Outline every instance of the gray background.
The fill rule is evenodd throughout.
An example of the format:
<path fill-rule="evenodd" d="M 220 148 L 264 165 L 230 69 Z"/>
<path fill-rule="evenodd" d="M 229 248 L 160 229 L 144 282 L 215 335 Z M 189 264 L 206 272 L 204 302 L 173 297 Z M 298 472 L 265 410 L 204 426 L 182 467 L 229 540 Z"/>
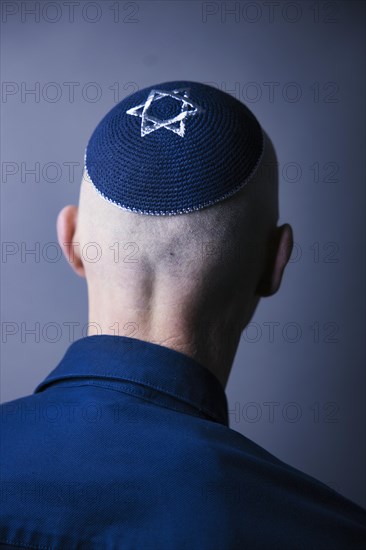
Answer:
<path fill-rule="evenodd" d="M 187 79 L 213 83 L 244 101 L 253 111 L 275 143 L 279 159 L 281 223 L 288 222 L 293 225 L 296 247 L 278 295 L 262 301 L 241 341 L 227 388 L 231 428 L 244 434 L 286 462 L 318 478 L 365 507 L 365 458 L 364 279 L 364 160 L 365 142 L 364 109 L 365 81 L 362 58 L 365 20 L 363 2 L 281 2 L 270 5 L 265 2 L 77 2 L 70 6 L 43 1 L 32 15 L 36 2 L 4 2 L 2 8 L 2 182 L 2 331 L 1 402 L 27 395 L 55 367 L 72 339 L 80 338 L 87 322 L 86 286 L 55 253 L 55 218 L 65 204 L 77 202 L 84 148 L 95 125 L 116 102 L 138 88 L 168 80 Z M 70 338 L 70 322 L 79 323 Z M 39 247 L 39 255 L 24 254 Z"/>

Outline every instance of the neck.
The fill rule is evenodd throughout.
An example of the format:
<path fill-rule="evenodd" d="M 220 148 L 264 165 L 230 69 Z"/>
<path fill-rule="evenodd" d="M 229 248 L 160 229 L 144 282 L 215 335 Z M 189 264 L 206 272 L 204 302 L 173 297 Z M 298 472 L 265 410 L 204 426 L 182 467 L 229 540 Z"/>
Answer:
<path fill-rule="evenodd" d="M 136 293 L 131 291 L 125 294 L 115 287 L 111 286 L 106 289 L 94 289 L 88 283 L 89 307 L 89 334 L 95 334 L 95 327 L 103 334 L 126 336 L 157 344 L 177 351 L 194 359 L 213 373 L 225 389 L 240 338 L 240 331 L 233 329 L 234 324 L 229 316 L 201 310 L 197 302 L 194 307 L 186 301 L 184 295 L 180 297 L 179 301 L 175 298 L 170 298 L 166 291 L 160 295 L 156 293 L 152 294 L 148 291 Z"/>

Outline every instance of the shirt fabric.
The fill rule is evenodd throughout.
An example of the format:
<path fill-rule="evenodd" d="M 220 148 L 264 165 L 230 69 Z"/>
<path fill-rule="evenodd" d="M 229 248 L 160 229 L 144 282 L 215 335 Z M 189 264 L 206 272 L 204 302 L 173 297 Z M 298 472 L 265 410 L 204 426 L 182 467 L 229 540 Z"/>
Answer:
<path fill-rule="evenodd" d="M 205 367 L 188 356 L 160 345 L 122 336 L 99 335 L 82 338 L 72 344 L 59 364 L 36 388 L 33 394 L 1 405 L 1 480 L 0 548 L 27 548 L 47 550 L 241 550 L 249 549 L 308 550 L 346 550 L 366 548 L 366 511 L 324 484 L 286 464 L 244 436 L 229 427 L 226 394 L 218 379 Z"/>

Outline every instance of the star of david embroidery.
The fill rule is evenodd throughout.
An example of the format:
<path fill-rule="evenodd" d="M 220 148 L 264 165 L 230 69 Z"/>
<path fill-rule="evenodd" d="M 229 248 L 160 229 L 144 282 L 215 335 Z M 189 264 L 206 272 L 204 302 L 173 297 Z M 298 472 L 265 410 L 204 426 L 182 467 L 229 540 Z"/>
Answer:
<path fill-rule="evenodd" d="M 184 138 L 185 130 L 185 122 L 188 117 L 193 116 L 203 110 L 191 100 L 190 101 L 188 90 L 183 90 L 179 89 L 167 92 L 160 90 L 151 90 L 145 103 L 139 105 L 129 109 L 125 112 L 129 115 L 136 116 L 141 118 L 141 136 L 143 137 L 161 128 L 171 131 Z M 154 116 L 149 111 L 151 104 L 164 98 L 169 97 L 181 103 L 181 111 L 175 116 L 166 120 L 160 120 Z"/>

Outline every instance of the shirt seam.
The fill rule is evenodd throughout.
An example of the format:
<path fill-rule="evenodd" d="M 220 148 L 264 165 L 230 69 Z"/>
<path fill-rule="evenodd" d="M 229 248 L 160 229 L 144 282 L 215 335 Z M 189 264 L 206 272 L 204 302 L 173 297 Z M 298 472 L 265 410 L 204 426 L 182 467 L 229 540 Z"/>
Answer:
<path fill-rule="evenodd" d="M 119 380 L 123 380 L 135 382 L 153 389 L 157 389 L 164 393 L 166 393 L 171 396 L 180 398 L 188 401 L 185 396 L 179 393 L 172 393 L 159 385 L 155 384 L 152 384 L 147 381 L 145 381 L 140 378 L 129 377 L 124 378 L 123 376 L 116 376 L 115 372 L 109 373 L 111 372 L 106 372 L 101 376 L 93 373 L 92 375 L 88 374 L 81 374 L 79 375 L 75 374 L 75 376 L 85 377 L 92 376 L 97 378 L 101 378 L 101 379 L 109 377 L 114 379 L 118 381 Z M 70 377 L 72 376 L 67 376 Z"/>
<path fill-rule="evenodd" d="M 207 418 L 203 418 L 203 415 L 207 416 L 211 420 L 215 422 L 221 423 L 221 421 L 217 419 L 203 409 L 198 409 L 193 405 L 188 405 L 197 409 L 197 413 L 193 412 L 183 411 L 173 405 L 171 406 L 166 405 L 149 398 L 146 396 L 142 396 L 136 391 L 132 389 L 123 388 L 117 388 L 107 383 L 100 383 L 91 381 L 87 381 L 81 384 L 73 383 L 67 385 L 74 387 L 86 386 L 90 385 L 104 388 L 111 391 L 115 391 L 126 394 L 130 394 L 143 400 L 153 404 L 157 406 L 160 406 L 168 410 L 173 410 L 177 412 L 200 418 L 207 420 Z"/>
<path fill-rule="evenodd" d="M 116 383 L 118 383 L 118 380 L 123 380 L 129 382 L 134 382 L 147 387 L 154 390 L 159 390 L 159 391 L 168 395 L 173 398 L 177 397 L 191 406 L 197 409 L 197 405 L 192 401 L 179 393 L 172 393 L 168 391 L 162 387 L 158 385 L 153 385 L 131 377 L 127 378 L 120 378 L 122 377 L 116 378 Z M 202 410 L 207 415 L 221 421 L 221 417 L 219 417 L 214 413 L 205 407 L 201 407 L 197 410 Z M 109 387 L 108 382 L 103 382 L 104 375 L 103 377 L 99 377 L 101 380 L 102 384 L 95 382 L 89 381 L 86 385 L 93 385 L 98 386 Z M 115 375 L 114 373 L 105 373 L 106 377 L 110 376 Z M 55 380 L 51 380 L 47 383 L 57 383 L 57 379 Z M 88 375 L 80 375 L 80 377 L 85 377 L 86 379 Z M 61 379 L 65 380 L 65 378 L 57 378 Z M 136 392 L 129 392 L 134 394 Z M 68 378 L 73 378 L 69 376 Z M 112 390 L 114 388 L 111 386 Z"/>
<path fill-rule="evenodd" d="M 37 550 L 52 550 L 52 546 L 37 545 L 25 543 L 24 542 L 7 539 L 3 539 L 5 540 L 0 540 L 0 543 L 4 543 L 24 548 L 31 548 Z"/>

